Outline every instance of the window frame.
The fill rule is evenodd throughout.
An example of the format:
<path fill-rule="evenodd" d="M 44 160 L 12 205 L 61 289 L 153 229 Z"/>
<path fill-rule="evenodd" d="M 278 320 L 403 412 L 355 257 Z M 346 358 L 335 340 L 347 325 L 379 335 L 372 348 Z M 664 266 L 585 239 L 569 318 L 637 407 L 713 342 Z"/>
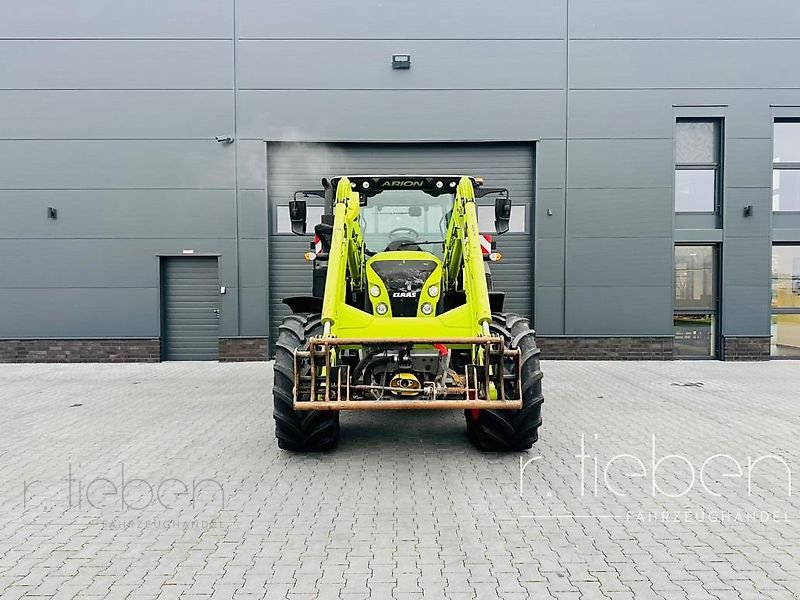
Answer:
<path fill-rule="evenodd" d="M 776 315 L 800 315 L 800 306 L 796 307 L 775 307 L 772 303 L 772 295 L 774 292 L 774 284 L 775 278 L 772 269 L 772 265 L 775 259 L 775 248 L 780 247 L 794 247 L 800 250 L 800 242 L 776 242 L 772 244 L 771 253 L 770 280 L 770 329 L 772 326 L 772 318 Z M 770 330 L 770 358 L 773 360 L 800 360 L 800 354 L 796 355 L 780 355 L 772 354 L 772 333 Z"/>
<path fill-rule="evenodd" d="M 772 160 L 772 175 L 771 186 L 774 181 L 775 171 L 797 171 L 800 175 L 800 162 L 796 161 L 778 161 Z M 774 160 L 775 148 L 775 125 L 778 123 L 797 123 L 800 127 L 800 117 L 773 117 L 772 142 L 772 154 Z M 774 214 L 800 214 L 800 207 L 796 210 L 784 210 L 776 209 L 774 198 L 771 209 Z M 771 189 L 774 193 L 774 188 Z"/>
<path fill-rule="evenodd" d="M 675 331 L 674 320 L 682 316 L 694 316 L 711 315 L 712 319 L 711 332 L 711 352 L 707 355 L 700 355 L 672 356 L 678 360 L 712 360 L 719 359 L 721 346 L 721 272 L 721 258 L 720 245 L 716 243 L 681 242 L 673 245 L 673 275 L 672 279 L 673 307 L 672 315 L 673 319 L 673 338 L 675 338 Z M 706 307 L 677 308 L 676 303 L 677 273 L 677 247 L 695 247 L 710 248 L 712 253 L 712 300 L 710 305 Z"/>
<path fill-rule="evenodd" d="M 675 136 L 674 145 L 675 151 L 673 177 L 673 212 L 677 215 L 722 215 L 722 191 L 723 177 L 722 168 L 724 152 L 724 117 L 678 116 L 675 120 Z M 714 189 L 713 210 L 705 210 L 689 211 L 676 209 L 676 196 L 677 192 L 676 179 L 677 172 L 685 170 L 712 170 L 715 176 Z M 715 125 L 716 133 L 715 145 L 716 151 L 715 161 L 709 162 L 678 162 L 677 155 L 679 124 L 688 122 L 711 123 Z"/>

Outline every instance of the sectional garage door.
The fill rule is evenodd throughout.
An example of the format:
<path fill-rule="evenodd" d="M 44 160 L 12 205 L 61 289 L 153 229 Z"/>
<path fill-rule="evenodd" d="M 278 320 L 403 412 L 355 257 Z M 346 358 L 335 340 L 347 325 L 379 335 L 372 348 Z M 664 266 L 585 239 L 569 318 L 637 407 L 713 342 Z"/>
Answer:
<path fill-rule="evenodd" d="M 287 296 L 309 294 L 311 289 L 311 269 L 302 254 L 309 249 L 310 237 L 295 236 L 288 232 L 287 204 L 296 189 L 319 189 L 320 178 L 344 174 L 467 174 L 484 177 L 487 187 L 503 186 L 509 189 L 514 205 L 512 210 L 513 232 L 497 237 L 498 250 L 503 253 L 503 261 L 492 266 L 496 289 L 506 291 L 506 309 L 528 316 L 532 313 L 531 289 L 533 264 L 532 250 L 534 170 L 534 144 L 457 143 L 375 144 L 269 143 L 267 149 L 268 194 L 270 206 L 270 323 L 272 340 L 276 339 L 279 322 L 289 311 L 280 299 Z M 485 198 L 480 203 L 487 206 L 479 211 L 488 230 L 493 218 L 493 199 Z M 312 208 L 317 199 L 309 198 L 309 230 L 313 235 L 313 225 L 320 209 Z"/>

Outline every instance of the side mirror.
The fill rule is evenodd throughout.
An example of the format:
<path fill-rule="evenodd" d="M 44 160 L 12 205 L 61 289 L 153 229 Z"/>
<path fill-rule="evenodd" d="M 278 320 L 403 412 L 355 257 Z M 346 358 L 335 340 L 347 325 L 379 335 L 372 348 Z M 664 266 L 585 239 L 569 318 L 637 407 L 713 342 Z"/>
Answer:
<path fill-rule="evenodd" d="M 306 232 L 307 208 L 305 200 L 293 200 L 289 202 L 289 213 L 292 232 L 297 235 L 304 235 Z"/>
<path fill-rule="evenodd" d="M 495 229 L 498 234 L 503 234 L 509 231 L 509 224 L 512 206 L 510 198 L 506 197 L 500 197 L 495 200 Z"/>

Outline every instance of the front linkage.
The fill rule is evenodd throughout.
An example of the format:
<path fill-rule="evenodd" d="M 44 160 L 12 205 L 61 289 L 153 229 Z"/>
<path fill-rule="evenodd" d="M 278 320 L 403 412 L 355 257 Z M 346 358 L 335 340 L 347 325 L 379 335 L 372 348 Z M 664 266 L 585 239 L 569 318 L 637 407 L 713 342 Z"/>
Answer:
<path fill-rule="evenodd" d="M 308 350 L 295 352 L 295 410 L 454 409 L 520 409 L 522 405 L 520 350 L 507 348 L 502 337 L 447 338 L 436 340 L 421 338 L 384 339 L 379 341 L 321 337 L 311 339 Z M 432 369 L 432 377 L 422 381 L 411 373 L 396 371 L 392 377 L 377 384 L 370 366 L 391 358 L 401 365 L 411 359 L 412 352 L 421 345 L 434 349 L 438 358 Z M 472 347 L 481 362 L 465 364 L 460 374 L 449 367 L 452 347 Z M 363 347 L 363 358 L 355 364 L 337 364 L 337 350 L 349 347 Z"/>

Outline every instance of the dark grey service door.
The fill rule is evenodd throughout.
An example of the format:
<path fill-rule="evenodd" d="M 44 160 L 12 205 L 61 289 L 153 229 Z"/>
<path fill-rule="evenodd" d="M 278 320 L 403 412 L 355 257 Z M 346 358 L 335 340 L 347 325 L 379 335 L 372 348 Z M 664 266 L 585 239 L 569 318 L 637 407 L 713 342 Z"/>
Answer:
<path fill-rule="evenodd" d="M 217 257 L 164 257 L 161 266 L 162 314 L 162 356 L 164 360 L 183 360 L 212 361 L 218 359 L 219 335 L 219 293 Z"/>

